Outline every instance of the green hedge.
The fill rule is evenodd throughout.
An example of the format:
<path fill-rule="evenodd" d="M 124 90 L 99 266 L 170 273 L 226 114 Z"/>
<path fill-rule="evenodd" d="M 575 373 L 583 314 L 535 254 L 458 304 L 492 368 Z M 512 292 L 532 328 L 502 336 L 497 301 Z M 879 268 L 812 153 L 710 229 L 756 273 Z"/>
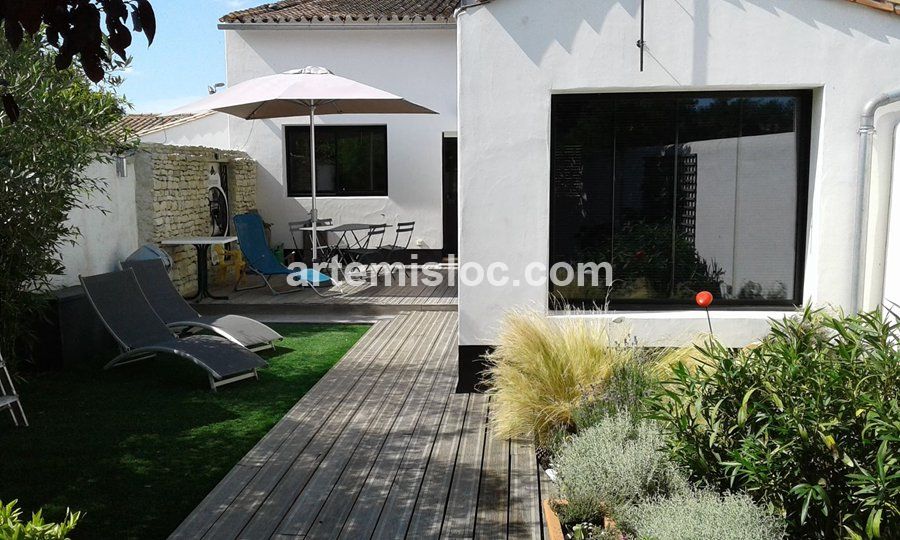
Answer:
<path fill-rule="evenodd" d="M 900 331 L 898 324 L 876 312 L 845 316 L 807 309 L 798 316 L 773 323 L 770 334 L 757 346 L 741 350 L 728 349 L 714 340 L 702 348 L 699 368 L 676 366 L 671 379 L 645 401 L 651 416 L 659 421 L 667 433 L 673 460 L 692 471 L 694 479 L 722 489 L 740 489 L 787 519 L 791 538 L 898 538 L 900 534 L 900 406 L 898 400 L 900 389 Z"/>

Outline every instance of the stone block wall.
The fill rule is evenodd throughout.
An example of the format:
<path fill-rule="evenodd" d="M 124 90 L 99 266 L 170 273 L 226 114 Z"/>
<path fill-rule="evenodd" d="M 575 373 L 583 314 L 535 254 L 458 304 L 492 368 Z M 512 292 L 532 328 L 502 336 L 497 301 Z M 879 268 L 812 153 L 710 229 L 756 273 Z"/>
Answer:
<path fill-rule="evenodd" d="M 163 240 L 175 238 L 210 235 L 210 220 L 207 193 L 210 169 L 217 163 L 227 165 L 229 210 L 231 216 L 256 208 L 257 164 L 243 152 L 200 147 L 188 147 L 157 144 L 142 144 L 135 157 L 137 219 L 139 243 L 160 245 Z M 193 246 L 163 247 L 173 258 L 172 280 L 183 295 L 195 294 L 196 288 L 197 256 Z M 214 278 L 215 272 L 210 270 L 210 279 Z"/>

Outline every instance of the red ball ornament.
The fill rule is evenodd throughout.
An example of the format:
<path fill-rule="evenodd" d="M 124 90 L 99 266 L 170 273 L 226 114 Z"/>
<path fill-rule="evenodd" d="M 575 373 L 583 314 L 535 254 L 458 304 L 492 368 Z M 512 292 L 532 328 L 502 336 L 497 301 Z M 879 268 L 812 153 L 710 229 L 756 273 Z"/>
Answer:
<path fill-rule="evenodd" d="M 702 291 L 697 293 L 695 297 L 695 301 L 698 306 L 702 308 L 708 308 L 712 304 L 713 300 L 713 295 L 708 291 Z"/>

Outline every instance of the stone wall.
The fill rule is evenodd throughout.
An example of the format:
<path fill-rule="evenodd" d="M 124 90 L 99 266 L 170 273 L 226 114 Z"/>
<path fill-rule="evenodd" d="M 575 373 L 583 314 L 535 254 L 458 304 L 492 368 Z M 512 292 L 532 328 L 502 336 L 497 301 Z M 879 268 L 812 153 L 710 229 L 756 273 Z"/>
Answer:
<path fill-rule="evenodd" d="M 210 221 L 207 193 L 210 170 L 216 164 L 226 164 L 228 172 L 228 196 L 231 216 L 256 208 L 257 164 L 243 152 L 197 147 L 187 147 L 158 144 L 142 144 L 135 157 L 137 219 L 139 243 L 160 245 L 163 240 L 182 237 L 210 236 Z M 189 246 L 163 247 L 173 258 L 172 281 L 183 295 L 195 294 L 197 288 L 196 281 L 197 264 L 195 247 Z M 210 271 L 210 279 L 214 278 L 215 272 Z"/>

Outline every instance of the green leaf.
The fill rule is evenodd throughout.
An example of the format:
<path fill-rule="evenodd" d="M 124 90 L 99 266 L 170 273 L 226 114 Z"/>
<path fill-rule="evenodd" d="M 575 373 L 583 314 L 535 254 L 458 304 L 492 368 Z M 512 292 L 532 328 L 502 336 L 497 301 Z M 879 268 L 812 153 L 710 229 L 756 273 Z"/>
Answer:
<path fill-rule="evenodd" d="M 866 533 L 869 538 L 880 538 L 881 534 L 880 530 L 882 515 L 882 509 L 875 509 L 869 513 L 866 525 Z"/>
<path fill-rule="evenodd" d="M 741 406 L 738 412 L 737 420 L 739 426 L 744 426 L 747 420 L 748 416 L 748 409 L 749 401 L 753 394 L 758 388 L 757 387 L 753 387 L 745 393 L 742 402 Z"/>

